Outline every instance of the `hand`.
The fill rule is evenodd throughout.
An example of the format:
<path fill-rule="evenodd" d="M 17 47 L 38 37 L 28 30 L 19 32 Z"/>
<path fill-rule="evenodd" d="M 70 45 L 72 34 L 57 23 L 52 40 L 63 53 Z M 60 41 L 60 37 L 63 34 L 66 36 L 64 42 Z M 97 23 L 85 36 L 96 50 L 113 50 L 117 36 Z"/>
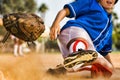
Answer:
<path fill-rule="evenodd" d="M 53 25 L 50 29 L 50 38 L 51 40 L 55 40 L 57 37 L 58 34 L 59 36 L 60 32 L 60 25 Z"/>

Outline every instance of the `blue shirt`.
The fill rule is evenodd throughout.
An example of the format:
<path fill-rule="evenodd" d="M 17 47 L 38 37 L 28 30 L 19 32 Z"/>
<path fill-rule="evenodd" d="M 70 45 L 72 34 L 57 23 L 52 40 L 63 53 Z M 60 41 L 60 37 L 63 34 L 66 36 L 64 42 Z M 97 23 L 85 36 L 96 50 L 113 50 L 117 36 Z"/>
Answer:
<path fill-rule="evenodd" d="M 65 4 L 64 8 L 66 8 L 67 7 L 70 11 L 70 15 L 66 17 L 72 18 L 74 17 L 75 19 L 74 20 L 70 20 L 63 26 L 61 30 L 63 30 L 69 27 L 74 26 L 84 28 L 88 33 L 92 40 L 95 47 L 97 51 L 101 53 L 103 52 L 105 53 L 101 55 L 105 56 L 110 50 L 111 52 L 112 44 L 112 23 L 111 14 L 108 14 L 105 10 L 97 1 L 98 0 L 75 0 L 77 1 L 67 4 Z"/>

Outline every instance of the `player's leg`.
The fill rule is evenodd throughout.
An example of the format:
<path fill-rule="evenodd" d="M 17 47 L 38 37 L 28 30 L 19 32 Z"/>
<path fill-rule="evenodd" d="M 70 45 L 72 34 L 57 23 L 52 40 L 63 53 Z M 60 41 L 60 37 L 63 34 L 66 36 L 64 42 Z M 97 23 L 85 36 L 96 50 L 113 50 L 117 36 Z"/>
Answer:
<path fill-rule="evenodd" d="M 109 61 L 113 66 L 113 64 L 110 57 L 109 53 L 105 56 L 104 57 L 107 61 L 108 59 L 108 63 Z"/>
<path fill-rule="evenodd" d="M 73 38 L 72 36 L 68 36 L 73 32 L 71 31 L 75 29 L 72 28 L 67 28 L 66 30 L 62 31 L 60 35 L 59 34 L 58 43 L 59 47 L 62 54 L 63 58 L 65 58 L 72 53 L 71 51 L 73 50 L 69 51 L 67 47 L 66 47 L 68 42 L 72 39 L 70 38 Z M 87 42 L 83 39 L 80 38 L 79 40 L 74 43 L 77 44 L 81 44 L 81 48 L 79 47 L 81 49 L 87 49 L 88 47 L 88 46 Z M 83 70 L 87 69 L 88 70 L 89 69 L 90 71 L 90 66 L 86 66 L 88 67 L 85 67 L 78 70 Z M 76 32 L 74 38 L 77 38 L 75 37 L 77 36 L 77 37 L 81 36 L 79 35 L 78 34 L 79 34 L 80 30 L 77 34 L 77 35 L 76 34 Z M 89 45 L 89 49 L 92 49 L 92 45 Z M 86 36 L 84 34 L 84 33 L 82 35 Z M 82 32 L 81 31 L 81 33 L 82 33 Z M 83 43 L 82 44 L 82 42 L 83 42 Z M 85 45 L 84 46 L 84 44 L 85 44 Z M 74 46 L 75 46 L 75 45 L 74 44 Z M 58 67 L 57 68 L 58 70 Z"/>
<path fill-rule="evenodd" d="M 93 78 L 97 78 L 97 77 L 104 77 L 104 78 L 108 78 L 111 77 L 112 73 L 114 72 L 114 67 L 110 58 L 110 55 L 108 54 L 106 56 L 103 57 L 110 63 L 109 68 L 107 68 L 99 64 L 93 64 L 91 69 L 91 75 Z M 101 59 L 97 59 L 97 62 L 102 63 L 100 62 Z M 103 62 L 102 64 L 106 65 L 106 63 Z M 111 70 L 109 69 L 111 65 Z M 107 65 L 108 66 L 108 65 Z M 111 71 L 112 70 L 112 71 Z"/>
<path fill-rule="evenodd" d="M 19 48 L 19 52 L 20 56 L 24 56 L 23 52 L 23 48 L 22 45 L 23 41 L 19 39 L 18 42 Z"/>
<path fill-rule="evenodd" d="M 70 27 L 72 28 L 68 28 L 63 31 L 59 37 L 60 42 L 61 41 L 61 45 L 64 45 L 65 43 L 65 47 L 66 46 L 68 51 L 67 54 L 68 52 L 67 56 L 63 56 L 65 59 L 64 63 L 67 65 L 64 65 L 68 67 L 69 66 L 73 67 L 71 66 L 74 64 L 78 65 L 78 68 L 80 63 L 81 66 L 85 64 L 81 64 L 84 62 L 87 63 L 92 61 L 96 59 L 99 54 L 96 52 L 91 40 L 87 33 L 84 29 L 76 27 Z M 66 42 L 65 42 L 62 41 L 63 38 L 64 40 L 65 41 L 64 37 L 65 39 L 67 36 Z M 66 54 L 65 52 L 62 54 Z M 73 60 L 72 62 L 70 61 Z M 86 58 L 87 56 L 87 60 Z"/>
<path fill-rule="evenodd" d="M 101 75 L 101 76 L 107 77 L 107 78 L 111 76 L 113 71 L 114 72 L 114 67 L 110 58 L 110 54 L 109 53 L 111 52 L 112 44 L 110 44 L 111 42 L 106 43 L 106 45 L 102 48 L 102 50 L 98 52 L 100 53 L 110 64 L 109 67 L 112 66 L 112 67 L 111 67 L 112 69 L 111 69 L 112 71 L 109 71 L 110 70 L 109 68 L 108 69 L 106 67 L 103 67 L 102 65 L 99 64 L 98 65 L 95 65 L 95 64 L 92 66 L 92 71 L 91 71 L 92 77 L 97 77 L 98 75 Z M 101 74 L 102 72 L 104 72 L 104 74 Z M 99 62 L 100 61 L 98 58 L 99 61 L 96 62 Z M 104 64 L 105 64 L 103 61 Z M 109 40 L 110 41 L 110 40 Z M 106 69 L 107 69 L 107 70 Z M 96 73 L 97 73 L 97 74 Z M 96 75 L 95 75 L 96 74 Z"/>
<path fill-rule="evenodd" d="M 18 56 L 18 45 L 16 44 L 14 44 L 14 55 L 17 56 Z"/>
<path fill-rule="evenodd" d="M 112 49 L 112 45 L 111 42 L 113 41 L 109 40 L 109 43 L 108 41 L 104 47 L 103 47 L 101 51 L 98 52 L 109 62 L 113 65 L 111 60 L 110 55 Z"/>
<path fill-rule="evenodd" d="M 14 56 L 18 56 L 18 46 L 17 39 L 12 35 L 11 34 L 11 38 L 14 42 L 13 50 Z"/>
<path fill-rule="evenodd" d="M 81 49 L 88 49 L 86 50 L 85 51 L 85 53 L 88 53 L 87 55 L 84 55 L 82 56 L 84 60 L 85 59 L 84 57 L 91 57 L 91 53 L 90 55 L 89 52 L 90 51 L 86 51 L 88 50 L 92 50 L 92 52 L 96 54 L 96 53 L 98 54 L 98 58 L 94 61 L 93 60 L 92 64 L 100 64 L 101 66 L 102 67 L 111 72 L 112 74 L 112 68 L 113 68 L 112 66 L 103 56 L 96 52 L 92 42 L 85 30 L 74 27 L 70 27 L 72 28 L 69 28 L 63 31 L 59 37 L 59 39 L 61 43 L 61 45 L 66 45 L 68 49 L 68 52 L 66 49 L 66 53 L 64 49 L 63 53 L 63 57 L 64 57 L 66 61 L 69 61 L 69 59 L 73 59 L 73 61 L 71 64 L 71 62 L 67 64 L 69 65 L 74 64 L 73 62 L 76 61 L 77 61 L 77 64 L 78 62 L 78 57 L 79 58 L 80 61 L 80 63 L 83 62 L 84 63 L 85 61 L 80 58 L 78 56 L 78 55 L 72 55 L 72 57 L 70 56 L 69 58 L 68 55 L 76 53 L 76 51 L 80 50 Z M 77 71 L 81 70 L 81 66 L 81 63 L 80 65 L 80 66 L 76 67 L 79 68 L 75 70 L 79 70 Z M 80 56 L 81 56 L 81 52 L 80 51 Z M 77 59 L 74 60 L 74 58 L 75 58 Z M 77 56 L 77 58 L 75 57 Z M 67 60 L 66 58 L 67 56 Z M 67 35 L 69 36 L 66 36 Z M 85 40 L 82 40 L 83 39 Z M 88 61 L 89 63 L 89 60 Z"/>
<path fill-rule="evenodd" d="M 19 52 L 20 56 L 24 56 L 23 53 L 22 49 L 23 51 L 22 45 L 19 45 Z"/>
<path fill-rule="evenodd" d="M 92 42 L 90 38 L 86 36 L 86 31 L 85 33 L 83 29 L 80 29 L 75 27 L 71 27 L 69 28 L 68 28 L 61 32 L 61 34 L 59 36 L 58 41 L 59 47 L 64 59 L 67 57 L 68 59 L 68 55 L 73 54 L 75 53 L 73 52 L 77 52 L 74 50 L 78 50 L 77 51 L 82 49 L 86 49 L 91 50 L 96 53 L 95 49 Z M 105 67 L 107 66 L 110 70 L 111 68 L 111 64 L 106 60 L 98 53 L 97 52 L 99 59 L 98 57 L 94 63 L 98 63 L 103 64 L 101 65 Z M 85 70 L 90 70 L 94 68 L 91 66 L 87 66 L 83 67 L 79 66 L 75 69 L 78 71 Z M 51 70 L 55 70 L 59 68 L 58 66 L 57 68 Z M 85 39 L 81 41 L 80 41 L 81 39 Z M 74 34 L 75 35 L 70 35 L 70 34 Z M 89 54 L 86 56 L 89 57 Z M 87 52 L 85 51 L 85 53 L 89 53 Z M 69 41 L 70 43 L 68 46 Z M 75 40 L 79 39 L 78 40 L 78 41 Z M 78 45 L 80 46 L 77 46 Z M 70 50 L 71 49 L 73 50 Z M 90 55 L 91 57 L 91 54 Z M 73 56 L 74 58 L 74 55 Z M 81 63 L 81 60 L 80 61 Z"/>
<path fill-rule="evenodd" d="M 85 68 L 82 67 L 82 66 L 92 64 L 90 63 L 93 62 L 96 58 L 97 60 L 98 55 L 99 55 L 94 49 L 94 47 L 92 51 L 92 48 L 92 46 L 91 48 L 89 43 L 89 42 L 83 38 L 80 37 L 78 38 L 71 39 L 67 46 L 68 46 L 68 49 L 70 53 L 70 55 L 69 55 L 65 58 L 64 63 L 66 65 L 64 65 L 68 70 L 69 68 L 69 71 L 78 71 L 85 70 L 85 69 L 89 70 L 90 66 L 88 66 L 88 68 L 85 66 Z M 71 68 L 74 70 L 70 70 Z M 90 51 L 90 47 L 91 49 Z"/>

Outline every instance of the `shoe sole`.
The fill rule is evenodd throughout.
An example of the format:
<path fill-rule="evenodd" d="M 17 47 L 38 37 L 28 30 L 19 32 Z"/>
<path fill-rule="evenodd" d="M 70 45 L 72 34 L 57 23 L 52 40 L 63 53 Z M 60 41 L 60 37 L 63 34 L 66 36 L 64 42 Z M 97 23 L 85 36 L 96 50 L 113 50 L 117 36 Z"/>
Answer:
<path fill-rule="evenodd" d="M 81 65 L 79 67 L 86 64 L 93 62 L 98 56 L 97 52 L 90 50 L 81 50 L 83 51 L 78 51 L 70 55 L 64 59 L 64 67 L 67 68 L 72 68 L 76 66 Z"/>
<path fill-rule="evenodd" d="M 55 68 L 52 68 L 54 69 L 50 68 L 48 69 L 47 72 L 49 74 L 54 75 L 58 76 L 56 75 L 62 75 L 66 74 L 66 69 L 63 67 L 59 67 Z"/>

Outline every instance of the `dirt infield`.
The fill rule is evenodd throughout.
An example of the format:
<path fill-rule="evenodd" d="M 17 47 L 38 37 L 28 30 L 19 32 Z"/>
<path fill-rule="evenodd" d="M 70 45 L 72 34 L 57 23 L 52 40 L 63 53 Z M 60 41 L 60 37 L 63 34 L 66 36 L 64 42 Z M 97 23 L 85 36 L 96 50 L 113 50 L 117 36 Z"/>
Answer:
<path fill-rule="evenodd" d="M 54 68 L 57 64 L 62 63 L 63 60 L 61 55 L 59 54 L 50 54 L 46 53 L 42 54 L 33 53 L 25 54 L 25 56 L 23 57 L 19 57 L 21 56 L 17 57 L 13 56 L 13 54 L 1 53 L 0 56 L 0 69 L 3 73 L 5 78 L 7 79 L 5 80 L 94 80 L 90 78 L 90 72 L 87 71 L 74 73 L 68 73 L 65 75 L 63 75 L 55 77 L 48 75 L 45 73 L 48 68 Z M 120 54 L 111 54 L 112 61 L 116 69 L 114 74 L 113 75 L 109 80 L 120 80 L 120 75 L 119 77 L 120 71 L 120 62 L 119 64 L 120 58 Z M 3 77 L 3 75 L 0 75 L 0 79 L 1 80 L 2 80 L 1 77 Z M 102 80 L 101 78 L 100 80 Z"/>

